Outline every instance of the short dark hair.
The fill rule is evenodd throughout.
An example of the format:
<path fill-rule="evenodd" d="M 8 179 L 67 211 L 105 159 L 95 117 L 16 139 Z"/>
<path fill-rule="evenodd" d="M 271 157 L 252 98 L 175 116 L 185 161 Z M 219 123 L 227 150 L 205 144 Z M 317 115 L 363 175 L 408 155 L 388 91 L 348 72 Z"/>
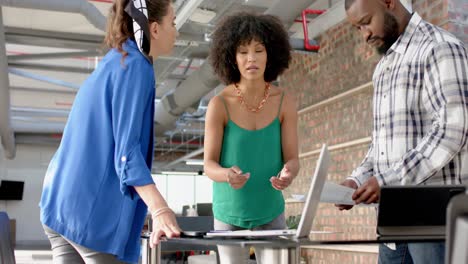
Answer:
<path fill-rule="evenodd" d="M 345 10 L 348 10 L 355 1 L 356 0 L 345 0 Z"/>
<path fill-rule="evenodd" d="M 212 34 L 212 40 L 210 58 L 214 71 L 225 84 L 230 84 L 240 82 L 240 73 L 236 65 L 236 54 L 237 48 L 241 45 L 250 43 L 253 40 L 259 41 L 265 46 L 267 54 L 267 63 L 264 75 L 265 81 L 270 82 L 275 80 L 284 70 L 288 68 L 291 57 L 291 48 L 287 32 L 279 18 L 271 15 L 259 14 L 248 12 L 239 12 L 225 18 L 220 23 Z"/>

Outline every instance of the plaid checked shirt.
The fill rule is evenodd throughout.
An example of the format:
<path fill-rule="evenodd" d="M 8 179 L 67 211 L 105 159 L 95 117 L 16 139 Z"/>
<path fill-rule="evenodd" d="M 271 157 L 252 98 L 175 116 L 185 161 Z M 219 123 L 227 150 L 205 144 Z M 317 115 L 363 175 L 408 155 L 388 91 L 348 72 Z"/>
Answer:
<path fill-rule="evenodd" d="M 376 176 L 380 185 L 455 184 L 468 184 L 468 146 L 467 142 L 468 124 L 468 56 L 463 43 L 446 31 L 424 21 L 418 14 L 414 13 L 405 31 L 379 62 L 373 76 L 374 91 L 373 108 L 373 128 L 372 143 L 364 160 L 349 178 L 355 180 L 359 186 L 372 176 Z"/>

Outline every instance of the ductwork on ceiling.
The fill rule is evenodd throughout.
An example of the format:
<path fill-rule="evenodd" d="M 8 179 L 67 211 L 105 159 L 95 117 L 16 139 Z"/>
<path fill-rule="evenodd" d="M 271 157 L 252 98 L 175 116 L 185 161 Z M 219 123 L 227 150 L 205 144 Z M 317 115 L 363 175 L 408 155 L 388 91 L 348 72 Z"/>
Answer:
<path fill-rule="evenodd" d="M 173 128 L 176 121 L 182 113 L 184 113 L 186 109 L 195 104 L 210 91 L 220 84 L 220 81 L 216 77 L 210 64 L 206 62 L 196 71 L 185 80 L 177 88 L 170 91 L 163 96 L 160 102 L 156 105 L 155 114 L 155 120 L 156 124 L 155 127 L 156 135 L 161 136 L 167 131 Z"/>
<path fill-rule="evenodd" d="M 175 126 L 175 122 L 184 111 L 189 107 L 198 103 L 203 96 L 221 83 L 213 72 L 210 64 L 207 60 L 197 71 L 192 74 L 174 90 L 168 92 L 156 106 L 155 112 L 156 130 L 157 135 L 161 136 L 166 131 L 170 130 Z M 278 16 L 283 22 L 288 29 L 298 15 L 298 14 L 312 4 L 313 0 L 300 0 L 290 1 L 278 0 L 264 13 Z M 303 40 L 299 41 L 293 40 L 291 43 L 294 49 L 305 50 Z"/>
<path fill-rule="evenodd" d="M 0 5 L 5 6 L 23 8 L 44 10 L 51 11 L 55 11 L 73 13 L 81 13 L 92 25 L 101 30 L 105 32 L 106 24 L 106 19 L 104 15 L 92 4 L 85 0 L 74 0 L 70 1 L 62 0 L 0 0 Z"/>
<path fill-rule="evenodd" d="M 0 12 L 0 94 L 0 106 L 2 109 L 0 112 L 0 132 L 1 142 L 5 152 L 5 156 L 10 159 L 14 159 L 16 152 L 14 134 L 11 124 L 10 113 L 10 104 L 9 85 L 8 68 L 5 44 L 5 33 L 1 9 Z M 73 13 L 79 13 L 85 16 L 90 23 L 100 30 L 105 31 L 106 25 L 106 18 L 96 7 L 85 0 L 75 0 L 71 1 L 55 0 L 0 0 L 0 5 L 3 6 L 54 11 Z"/>
<path fill-rule="evenodd" d="M 163 96 L 160 103 L 157 104 L 155 111 L 156 131 L 157 135 L 163 135 L 165 131 L 172 129 L 175 125 L 176 121 L 187 109 L 197 104 L 201 98 L 220 84 L 219 80 L 215 75 L 208 61 L 206 61 L 197 71 L 192 74 L 175 89 L 170 91 Z M 86 17 L 90 23 L 100 30 L 105 30 L 106 19 L 95 6 L 84 0 L 65 1 L 61 0 L 0 0 L 0 5 L 13 7 L 37 9 L 53 11 L 76 13 L 80 13 Z M 8 110 L 0 112 L 0 123 L 2 142 L 6 150 L 7 156 L 14 157 L 14 140 L 9 113 L 8 77 L 2 79 L 2 85 L 1 90 L 2 94 L 1 98 L 2 102 L 1 106 Z M 279 17 L 288 28 L 300 12 L 311 4 L 312 0 L 297 0 L 292 2 L 288 1 L 277 0 L 265 13 L 275 15 Z M 291 40 L 292 47 L 297 50 L 305 50 L 302 40 Z M 4 69 L 0 72 L 7 75 L 6 57 L 2 61 Z M 4 49 L 1 55 L 5 56 Z"/>

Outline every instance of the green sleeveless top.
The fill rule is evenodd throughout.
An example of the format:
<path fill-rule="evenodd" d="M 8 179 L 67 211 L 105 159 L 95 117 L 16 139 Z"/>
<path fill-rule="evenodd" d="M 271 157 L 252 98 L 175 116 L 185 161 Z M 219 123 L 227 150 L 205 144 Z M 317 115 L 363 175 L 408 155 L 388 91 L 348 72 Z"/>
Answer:
<path fill-rule="evenodd" d="M 281 124 L 279 119 L 279 115 L 284 94 L 282 94 L 277 116 L 270 124 L 263 128 L 256 130 L 248 130 L 239 126 L 231 120 L 229 114 L 225 101 L 221 98 L 225 106 L 228 117 L 228 121 L 224 129 L 224 133 L 220 158 L 220 164 L 222 167 L 229 168 L 235 165 L 239 167 L 243 173 L 250 172 L 250 178 L 242 188 L 235 190 L 226 182 L 213 182 L 213 212 L 215 218 L 225 223 L 241 227 L 250 229 L 270 222 L 284 212 L 284 199 L 281 192 L 273 188 L 269 179 L 277 174 L 283 167 L 283 161 L 281 139 Z"/>

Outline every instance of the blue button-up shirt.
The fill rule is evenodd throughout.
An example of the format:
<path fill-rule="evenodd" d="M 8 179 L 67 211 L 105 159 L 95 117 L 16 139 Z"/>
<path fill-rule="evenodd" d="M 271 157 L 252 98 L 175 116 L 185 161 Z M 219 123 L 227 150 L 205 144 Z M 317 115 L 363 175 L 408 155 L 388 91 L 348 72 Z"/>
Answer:
<path fill-rule="evenodd" d="M 123 261 L 137 262 L 140 252 L 140 235 L 148 209 L 132 186 L 141 186 L 155 183 L 150 174 L 153 155 L 153 131 L 155 80 L 152 64 L 140 53 L 133 41 L 128 40 L 123 49 L 129 53 L 122 61 L 122 54 L 114 49 L 108 52 L 97 68 L 83 84 L 77 94 L 64 131 L 62 141 L 47 170 L 40 204 L 41 210 L 41 222 L 75 243 L 97 251 L 113 254 Z"/>

